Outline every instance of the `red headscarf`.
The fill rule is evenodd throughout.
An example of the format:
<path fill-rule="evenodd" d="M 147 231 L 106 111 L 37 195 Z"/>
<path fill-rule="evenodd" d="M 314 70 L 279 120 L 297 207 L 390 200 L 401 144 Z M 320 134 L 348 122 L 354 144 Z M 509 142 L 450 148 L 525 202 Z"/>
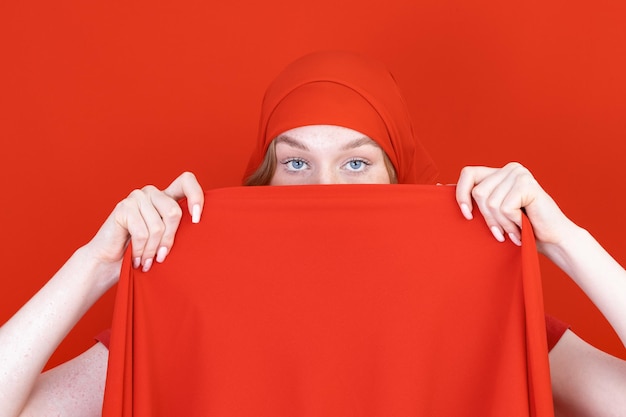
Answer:
<path fill-rule="evenodd" d="M 284 69 L 269 87 L 263 100 L 257 145 L 250 159 L 244 179 L 253 174 L 260 165 L 271 141 L 280 134 L 290 129 L 302 126 L 319 124 L 343 126 L 360 132 L 371 138 L 385 151 L 395 168 L 399 183 L 433 183 L 438 172 L 430 156 L 415 136 L 405 102 L 392 75 L 382 64 L 351 53 L 335 51 L 325 51 L 309 54 L 295 61 Z"/>

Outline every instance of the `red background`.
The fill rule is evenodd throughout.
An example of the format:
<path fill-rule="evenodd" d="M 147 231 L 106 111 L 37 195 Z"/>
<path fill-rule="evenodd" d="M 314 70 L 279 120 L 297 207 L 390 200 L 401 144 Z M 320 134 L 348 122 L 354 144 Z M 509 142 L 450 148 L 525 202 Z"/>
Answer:
<path fill-rule="evenodd" d="M 255 136 L 260 102 L 265 87 L 286 64 L 305 53 L 321 49 L 346 49 L 364 53 L 385 62 L 396 76 L 410 106 L 417 132 L 440 166 L 440 182 L 455 183 L 459 170 L 468 164 L 501 165 L 514 159 L 525 164 L 575 221 L 587 227 L 623 265 L 626 260 L 623 169 L 626 164 L 626 11 L 622 1 L 577 2 L 553 0 L 516 3 L 488 0 L 391 0 L 384 3 L 328 0 L 301 2 L 280 0 L 215 2 L 186 0 L 86 2 L 61 0 L 54 2 L 3 2 L 0 6 L 0 110 L 2 212 L 0 218 L 3 242 L 0 254 L 4 269 L 0 286 L 0 323 L 9 318 L 58 268 L 74 249 L 88 241 L 113 207 L 133 189 L 150 182 L 162 187 L 184 170 L 194 171 L 205 188 L 238 184 Z M 547 310 L 569 322 L 578 333 L 601 348 L 626 358 L 626 354 L 605 320 L 565 276 L 547 262 L 542 262 Z M 86 315 L 53 357 L 53 364 L 71 357 L 92 344 L 92 336 L 109 325 L 113 296 L 110 292 Z"/>

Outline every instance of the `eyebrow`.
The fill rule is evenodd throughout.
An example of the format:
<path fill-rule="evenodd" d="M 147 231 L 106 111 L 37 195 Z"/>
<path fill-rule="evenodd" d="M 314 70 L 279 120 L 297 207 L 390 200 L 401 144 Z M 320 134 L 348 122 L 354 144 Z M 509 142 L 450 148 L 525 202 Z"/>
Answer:
<path fill-rule="evenodd" d="M 353 140 L 348 143 L 341 148 L 341 150 L 348 150 L 357 148 L 365 145 L 369 145 L 374 146 L 378 148 L 380 147 L 376 142 L 367 136 L 363 136 L 363 137 Z M 279 135 L 275 140 L 275 144 L 284 143 L 291 147 L 306 151 L 309 151 L 309 148 L 302 143 L 292 138 L 287 135 Z"/>
<path fill-rule="evenodd" d="M 306 151 L 309 151 L 308 147 L 294 139 L 286 135 L 279 135 L 275 140 L 275 144 L 284 143 L 291 147 Z"/>
<path fill-rule="evenodd" d="M 348 150 L 357 148 L 366 145 L 370 145 L 379 148 L 379 146 L 375 141 L 370 138 L 366 136 L 362 137 L 354 140 L 342 147 L 342 150 Z"/>

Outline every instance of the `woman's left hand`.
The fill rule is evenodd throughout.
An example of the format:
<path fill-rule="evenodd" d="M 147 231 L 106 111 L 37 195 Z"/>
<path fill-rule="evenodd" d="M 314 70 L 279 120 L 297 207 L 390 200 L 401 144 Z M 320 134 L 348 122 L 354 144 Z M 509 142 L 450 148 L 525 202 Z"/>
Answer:
<path fill-rule="evenodd" d="M 474 202 L 482 214 L 494 237 L 499 241 L 504 242 L 506 236 L 517 245 L 521 245 L 521 226 L 523 209 L 527 215 L 533 227 L 539 250 L 541 251 L 543 245 L 559 244 L 569 229 L 574 225 L 563 213 L 555 202 L 543 189 L 535 179 L 528 169 L 518 163 L 512 162 L 501 168 L 481 167 L 466 167 L 461 171 L 456 190 L 456 199 L 463 214 L 468 220 L 473 218 L 472 214 Z"/>

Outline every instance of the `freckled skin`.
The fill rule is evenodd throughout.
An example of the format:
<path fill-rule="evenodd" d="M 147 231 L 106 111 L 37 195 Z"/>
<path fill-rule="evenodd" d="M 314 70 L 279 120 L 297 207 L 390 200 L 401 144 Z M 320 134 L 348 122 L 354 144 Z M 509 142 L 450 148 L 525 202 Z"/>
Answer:
<path fill-rule="evenodd" d="M 381 184 L 390 183 L 389 174 L 385 165 L 383 151 L 374 141 L 357 131 L 339 126 L 325 125 L 316 125 L 295 128 L 281 134 L 276 140 L 276 155 L 278 163 L 270 185 L 340 184 Z"/>

